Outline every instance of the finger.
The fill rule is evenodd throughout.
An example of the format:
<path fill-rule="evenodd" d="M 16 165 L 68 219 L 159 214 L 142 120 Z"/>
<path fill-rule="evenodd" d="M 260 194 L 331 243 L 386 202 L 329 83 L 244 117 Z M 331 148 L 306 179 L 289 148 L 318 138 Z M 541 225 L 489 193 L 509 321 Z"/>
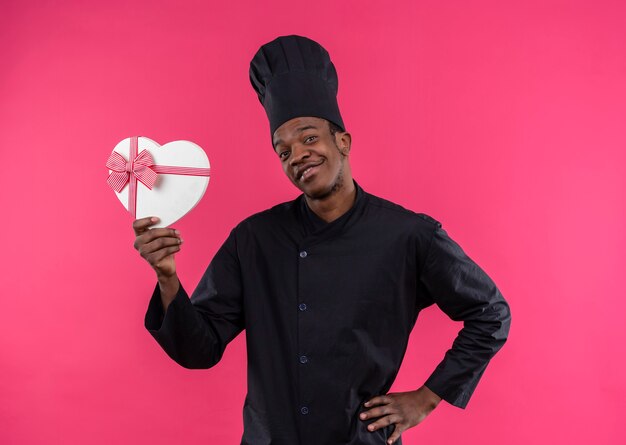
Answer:
<path fill-rule="evenodd" d="M 149 243 L 146 243 L 140 246 L 139 249 L 140 254 L 144 257 L 166 247 L 176 246 L 182 244 L 182 239 L 175 237 L 160 237 Z"/>
<path fill-rule="evenodd" d="M 140 247 L 162 237 L 169 237 L 180 238 L 180 233 L 178 230 L 170 228 L 160 228 L 158 229 L 154 229 L 148 230 L 140 235 L 136 237 L 134 245 L 135 249 L 139 250 Z"/>
<path fill-rule="evenodd" d="M 155 217 L 146 217 L 144 218 L 136 219 L 133 223 L 133 228 L 135 232 L 136 235 L 140 234 L 146 230 L 152 225 L 156 224 L 159 220 L 159 218 Z"/>
<path fill-rule="evenodd" d="M 392 399 L 392 398 L 386 395 L 381 395 L 383 396 L 377 396 L 364 403 L 364 406 L 369 407 L 378 405 L 391 403 Z"/>
<path fill-rule="evenodd" d="M 387 442 L 388 444 L 392 444 L 396 442 L 400 437 L 403 430 L 398 423 L 396 423 L 392 434 L 388 439 Z"/>
<path fill-rule="evenodd" d="M 178 230 L 171 228 L 155 228 L 147 231 L 140 236 L 141 240 L 144 244 L 149 242 L 160 237 L 179 237 L 180 233 Z"/>
<path fill-rule="evenodd" d="M 180 250 L 180 246 L 174 246 L 163 249 L 162 249 L 154 254 L 151 260 L 151 264 L 153 264 L 157 267 L 159 267 L 159 264 L 162 260 L 171 255 L 178 252 Z"/>
<path fill-rule="evenodd" d="M 383 428 L 400 421 L 400 416 L 394 414 L 392 415 L 385 416 L 370 424 L 367 427 L 369 431 L 375 431 L 381 428 Z"/>
<path fill-rule="evenodd" d="M 375 418 L 395 412 L 389 405 L 384 405 L 382 406 L 376 407 L 366 411 L 362 412 L 359 417 L 363 420 Z"/>

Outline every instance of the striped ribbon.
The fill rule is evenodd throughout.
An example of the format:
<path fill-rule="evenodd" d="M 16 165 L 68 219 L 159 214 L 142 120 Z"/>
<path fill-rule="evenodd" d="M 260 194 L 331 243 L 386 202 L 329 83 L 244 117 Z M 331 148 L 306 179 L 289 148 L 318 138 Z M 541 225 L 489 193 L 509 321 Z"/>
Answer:
<path fill-rule="evenodd" d="M 106 162 L 106 167 L 112 170 L 107 180 L 107 184 L 118 193 L 129 183 L 129 195 L 128 210 L 135 219 L 136 217 L 137 181 L 142 182 L 147 188 L 151 190 L 156 182 L 157 178 L 157 174 L 170 174 L 194 176 L 210 176 L 210 168 L 203 168 L 155 165 L 151 154 L 145 149 L 138 155 L 138 137 L 130 137 L 130 147 L 129 162 L 118 152 L 113 151 Z"/>

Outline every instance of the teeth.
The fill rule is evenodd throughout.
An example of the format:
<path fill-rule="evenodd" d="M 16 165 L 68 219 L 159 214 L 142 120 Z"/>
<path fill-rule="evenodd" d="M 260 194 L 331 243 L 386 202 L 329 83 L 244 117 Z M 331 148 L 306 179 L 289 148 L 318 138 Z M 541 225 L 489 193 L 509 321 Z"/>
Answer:
<path fill-rule="evenodd" d="M 310 167 L 306 169 L 302 174 L 300 179 L 302 180 L 305 179 L 306 176 L 312 168 L 313 167 Z"/>

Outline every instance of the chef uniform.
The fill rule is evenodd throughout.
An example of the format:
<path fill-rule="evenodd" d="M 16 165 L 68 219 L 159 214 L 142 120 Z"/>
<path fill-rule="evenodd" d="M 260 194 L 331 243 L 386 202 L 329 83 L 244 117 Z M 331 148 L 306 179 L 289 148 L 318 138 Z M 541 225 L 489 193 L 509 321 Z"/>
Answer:
<path fill-rule="evenodd" d="M 258 445 L 280 444 L 333 445 L 384 444 L 393 431 L 393 424 L 370 433 L 358 417 L 366 400 L 388 392 L 402 363 L 411 331 L 421 310 L 433 304 L 464 325 L 451 347 L 426 382 L 421 382 L 449 403 L 465 408 L 489 361 L 506 341 L 511 320 L 509 307 L 494 282 L 448 235 L 439 221 L 423 213 L 417 213 L 366 192 L 355 181 L 356 195 L 354 206 L 330 224 L 320 219 L 308 206 L 303 196 L 246 218 L 233 229 L 209 265 L 190 299 L 182 285 L 164 314 L 157 285 L 145 316 L 145 326 L 171 358 L 186 368 L 209 368 L 219 362 L 228 343 L 245 329 L 247 349 L 248 391 L 243 408 L 244 428 L 241 444 Z M 337 75 L 327 52 L 318 43 L 300 36 L 283 36 L 261 47 L 251 63 L 250 79 L 269 117 L 271 133 L 287 120 L 300 116 L 319 116 L 345 128 L 336 103 Z"/>

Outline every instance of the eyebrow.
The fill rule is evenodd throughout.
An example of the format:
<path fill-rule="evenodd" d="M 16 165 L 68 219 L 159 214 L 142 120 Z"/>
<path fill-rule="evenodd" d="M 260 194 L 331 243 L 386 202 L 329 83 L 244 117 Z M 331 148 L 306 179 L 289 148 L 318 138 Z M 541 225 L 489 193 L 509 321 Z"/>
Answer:
<path fill-rule="evenodd" d="M 317 129 L 319 128 L 313 125 L 306 125 L 296 129 L 297 133 L 301 133 L 306 130 L 311 129 Z M 274 143 L 274 149 L 283 142 L 281 139 L 277 139 Z"/>

